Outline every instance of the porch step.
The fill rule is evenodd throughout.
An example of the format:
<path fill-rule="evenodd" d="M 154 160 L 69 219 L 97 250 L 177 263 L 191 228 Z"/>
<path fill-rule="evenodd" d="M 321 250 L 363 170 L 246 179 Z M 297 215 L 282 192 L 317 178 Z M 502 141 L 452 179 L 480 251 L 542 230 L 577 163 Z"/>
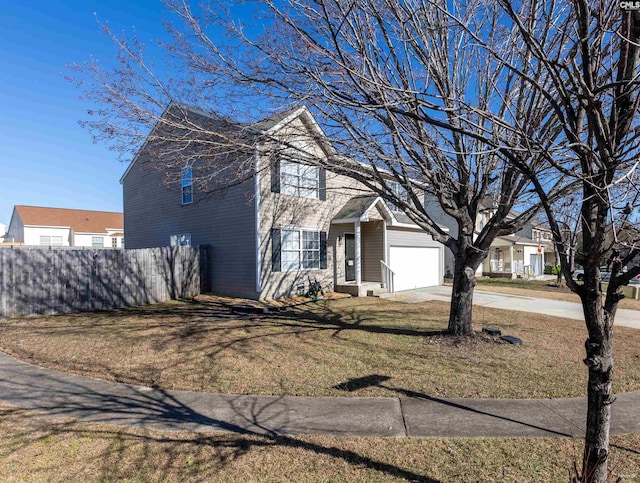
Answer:
<path fill-rule="evenodd" d="M 384 294 L 388 293 L 388 289 L 379 287 L 377 288 L 367 288 L 366 291 L 366 295 L 369 297 L 378 297 L 382 294 Z"/>
<path fill-rule="evenodd" d="M 388 292 L 387 288 L 382 288 L 380 282 L 363 282 L 359 287 L 354 284 L 344 284 L 336 285 L 334 290 L 337 292 L 348 293 L 354 296 L 368 296 L 377 297 Z"/>

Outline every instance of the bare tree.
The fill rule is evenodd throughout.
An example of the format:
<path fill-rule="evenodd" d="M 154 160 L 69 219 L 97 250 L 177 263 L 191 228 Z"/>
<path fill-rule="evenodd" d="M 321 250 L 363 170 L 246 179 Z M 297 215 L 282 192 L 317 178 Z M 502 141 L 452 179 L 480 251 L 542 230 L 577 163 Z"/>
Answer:
<path fill-rule="evenodd" d="M 606 478 L 611 395 L 613 323 L 622 288 L 640 269 L 621 270 L 638 256 L 638 84 L 640 13 L 620 11 L 616 3 L 593 0 L 513 2 L 507 0 L 470 2 L 365 0 L 359 2 L 290 0 L 255 3 L 257 26 L 235 21 L 236 5 L 227 10 L 219 3 L 196 11 L 185 1 L 171 0 L 167 4 L 180 21 L 169 28 L 174 41 L 166 45 L 176 77 L 162 80 L 150 68 L 137 41 L 113 37 L 120 47 L 121 67 L 110 73 L 91 62 L 78 69 L 88 75 L 88 96 L 101 103 L 97 121 L 88 124 L 99 137 L 136 143 L 169 100 L 188 102 L 248 123 L 274 108 L 309 103 L 332 144 L 334 155 L 315 162 L 354 178 L 404 210 L 411 219 L 451 249 L 456 258 L 449 331 L 454 334 L 470 334 L 474 275 L 495 236 L 515 231 L 542 207 L 548 219 L 568 286 L 581 297 L 588 333 L 585 362 L 589 368 L 587 432 L 582 480 L 602 481 Z M 580 207 L 578 243 L 566 236 L 568 221 L 557 213 L 557 201 L 577 184 L 581 188 L 575 202 Z M 445 232 L 425 209 L 421 197 L 425 187 L 460 228 L 456 237 Z M 495 197 L 498 207 L 490 222 L 474 235 L 479 203 L 489 194 Z M 577 284 L 571 277 L 572 255 L 584 268 L 584 284 Z M 612 276 L 604 294 L 599 267 L 603 259 L 609 262 Z M 513 207 L 528 207 L 515 221 L 507 217 Z M 181 119 L 180 129 L 194 129 Z M 392 180 L 405 190 L 393 190 Z M 534 192 L 540 205 L 529 197 Z"/>
<path fill-rule="evenodd" d="M 578 284 L 570 276 L 570 241 L 563 235 L 564 221 L 550 200 L 543 180 L 525 165 L 520 165 L 535 185 L 550 224 L 568 286 L 581 297 L 588 334 L 585 363 L 589 371 L 587 428 L 583 464 L 580 481 L 606 481 L 611 405 L 615 399 L 612 392 L 613 346 L 613 325 L 618 303 L 624 296 L 620 288 L 640 273 L 640 266 L 631 264 L 640 252 L 638 229 L 640 200 L 638 178 L 638 108 L 640 104 L 640 11 L 622 11 L 617 3 L 581 0 L 566 2 L 535 1 L 517 8 L 511 1 L 501 0 L 509 25 L 519 30 L 522 44 L 539 75 L 534 77 L 523 71 L 521 65 L 509 62 L 511 70 L 527 80 L 529 88 L 545 98 L 550 121 L 563 127 L 562 139 L 569 150 L 564 157 L 549 156 L 547 161 L 556 172 L 579 181 L 581 188 L 577 205 L 580 211 L 579 250 L 575 260 L 584 267 L 584 284 Z M 611 268 L 610 279 L 605 293 L 602 289 L 600 267 L 604 259 Z M 529 138 L 526 143 L 530 149 L 544 149 Z M 622 269 L 627 265 L 633 266 L 626 273 Z"/>
<path fill-rule="evenodd" d="M 360 2 L 266 1 L 256 7 L 261 27 L 242 25 L 220 3 L 196 12 L 186 1 L 167 2 L 182 23 L 169 28 L 174 40 L 166 46 L 179 76 L 161 81 L 148 65 L 138 42 L 114 37 L 120 48 L 122 67 L 110 74 L 93 62 L 78 68 L 91 79 L 88 94 L 101 105 L 98 120 L 89 124 L 98 136 L 136 141 L 140 122 L 157 119 L 162 104 L 175 99 L 219 111 L 249 123 L 276 107 L 309 104 L 331 143 L 333 154 L 314 161 L 329 170 L 352 177 L 404 211 L 410 219 L 452 250 L 455 257 L 453 292 L 448 332 L 455 335 L 472 335 L 472 301 L 475 275 L 496 236 L 517 232 L 540 208 L 531 198 L 533 183 L 510 161 L 515 157 L 540 178 L 548 167 L 539 152 L 521 148 L 521 140 L 532 132 L 545 147 L 545 156 L 559 148 L 553 142 L 562 131 L 545 120 L 546 99 L 528 88 L 527 80 L 505 67 L 507 62 L 525 66 L 531 53 L 521 50 L 514 36 L 518 30 L 502 28 L 499 9 L 489 2 L 468 2 L 460 5 L 425 1 L 403 2 L 371 0 Z M 424 190 L 458 226 L 456 237 L 449 234 L 424 207 Z M 495 213 L 477 234 L 476 220 L 480 205 L 489 195 L 496 201 Z M 548 178 L 545 187 L 552 200 L 562 195 L 570 186 L 563 177 Z M 514 208 L 524 208 L 518 217 L 509 216 Z M 111 119 L 125 118 L 122 128 Z M 531 77 L 538 73 L 525 67 Z M 183 122 L 181 129 L 194 129 Z"/>

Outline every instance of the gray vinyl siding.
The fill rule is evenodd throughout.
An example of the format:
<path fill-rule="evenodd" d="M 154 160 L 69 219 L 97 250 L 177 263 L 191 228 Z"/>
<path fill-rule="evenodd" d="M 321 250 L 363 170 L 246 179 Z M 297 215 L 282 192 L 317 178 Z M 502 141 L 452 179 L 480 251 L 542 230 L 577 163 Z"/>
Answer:
<path fill-rule="evenodd" d="M 375 281 L 380 282 L 382 281 L 380 264 L 380 260 L 383 260 L 384 250 L 384 229 L 382 221 L 376 222 L 367 222 L 361 224 L 362 254 L 361 253 L 362 263 L 362 281 Z"/>
<path fill-rule="evenodd" d="M 132 167 L 123 180 L 125 243 L 127 249 L 168 246 L 172 235 L 190 233 L 192 245 L 210 245 L 210 289 L 215 293 L 252 298 L 257 298 L 255 282 L 256 265 L 255 230 L 255 217 L 253 199 L 254 181 L 250 180 L 240 185 L 206 196 L 194 189 L 194 204 L 182 205 L 181 190 L 178 183 L 170 189 L 164 185 L 164 172 L 136 163 Z"/>
<path fill-rule="evenodd" d="M 6 242 L 11 242 L 24 243 L 24 226 L 20 217 L 17 211 L 14 207 L 10 224 L 7 230 L 7 236 L 5 239 Z"/>
<path fill-rule="evenodd" d="M 388 227 L 387 237 L 389 246 L 423 247 L 443 247 L 443 245 L 438 242 L 434 241 L 432 237 L 424 231 L 413 229 L 406 229 L 394 227 Z"/>

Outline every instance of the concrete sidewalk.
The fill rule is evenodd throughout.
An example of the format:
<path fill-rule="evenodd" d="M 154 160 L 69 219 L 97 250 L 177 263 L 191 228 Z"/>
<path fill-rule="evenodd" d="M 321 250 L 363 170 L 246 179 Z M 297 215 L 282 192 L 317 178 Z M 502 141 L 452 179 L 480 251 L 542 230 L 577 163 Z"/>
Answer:
<path fill-rule="evenodd" d="M 554 300 L 489 292 L 476 287 L 473 298 L 473 305 L 517 311 L 542 314 L 585 321 L 581 304 Z M 380 297 L 400 302 L 415 303 L 431 300 L 451 302 L 451 286 L 435 286 L 424 288 L 409 290 L 392 294 L 384 294 Z M 624 309 L 617 309 L 614 325 L 640 329 L 640 311 Z"/>
<path fill-rule="evenodd" d="M 282 435 L 313 434 L 346 436 L 419 437 L 543 437 L 584 436 L 584 421 L 586 417 L 586 398 L 550 399 L 441 399 L 407 391 L 388 385 L 389 390 L 398 393 L 399 397 L 379 398 L 326 398 L 227 395 L 154 389 L 92 379 L 34 366 L 0 353 L 0 400 L 17 407 L 42 411 L 52 415 L 123 426 L 169 430 L 182 430 L 202 432 L 225 431 L 247 434 Z M 612 407 L 611 433 L 640 432 L 640 391 L 617 395 Z"/>

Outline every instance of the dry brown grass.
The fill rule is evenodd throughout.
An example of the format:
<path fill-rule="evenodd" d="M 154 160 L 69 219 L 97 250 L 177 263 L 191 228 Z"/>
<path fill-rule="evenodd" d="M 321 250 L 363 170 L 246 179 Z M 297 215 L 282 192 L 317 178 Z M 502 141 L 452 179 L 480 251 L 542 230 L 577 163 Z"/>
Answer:
<path fill-rule="evenodd" d="M 525 281 L 502 279 L 479 279 L 476 290 L 490 292 L 538 298 L 580 303 L 579 297 L 565 286 L 561 287 L 552 286 L 548 281 L 543 282 L 539 281 Z M 626 297 L 619 302 L 618 308 L 623 309 L 636 310 L 640 310 L 640 299 L 632 299 L 632 287 L 622 287 Z"/>
<path fill-rule="evenodd" d="M 65 482 L 70 481 L 349 481 L 538 481 L 567 481 L 574 461 L 580 460 L 582 441 L 578 439 L 509 439 L 505 438 L 451 439 L 402 439 L 326 437 L 264 437 L 220 433 L 204 434 L 142 430 L 76 422 L 43 416 L 38 413 L 0 405 L 0 480 L 4 482 L 33 481 Z M 640 477 L 640 435 L 613 436 L 610 458 L 613 477 L 624 475 L 626 481 L 637 481 Z"/>
<path fill-rule="evenodd" d="M 0 323 L 0 349 L 27 361 L 57 369 L 110 380 L 175 389 L 244 394 L 277 394 L 319 396 L 395 396 L 411 391 L 437 397 L 561 397 L 585 394 L 586 369 L 583 363 L 586 333 L 583 322 L 479 307 L 475 309 L 476 330 L 487 324 L 501 328 L 504 333 L 519 337 L 525 342 L 521 348 L 480 336 L 472 340 L 447 338 L 441 334 L 447 323 L 448 303 L 405 304 L 372 298 L 333 300 L 298 306 L 281 313 L 254 314 L 238 311 L 241 300 L 205 295 L 194 302 L 177 302 L 117 311 L 11 320 Z M 615 392 L 640 389 L 640 331 L 616 327 Z M 349 381 L 373 375 L 389 376 L 390 380 L 377 385 L 354 387 Z"/>

